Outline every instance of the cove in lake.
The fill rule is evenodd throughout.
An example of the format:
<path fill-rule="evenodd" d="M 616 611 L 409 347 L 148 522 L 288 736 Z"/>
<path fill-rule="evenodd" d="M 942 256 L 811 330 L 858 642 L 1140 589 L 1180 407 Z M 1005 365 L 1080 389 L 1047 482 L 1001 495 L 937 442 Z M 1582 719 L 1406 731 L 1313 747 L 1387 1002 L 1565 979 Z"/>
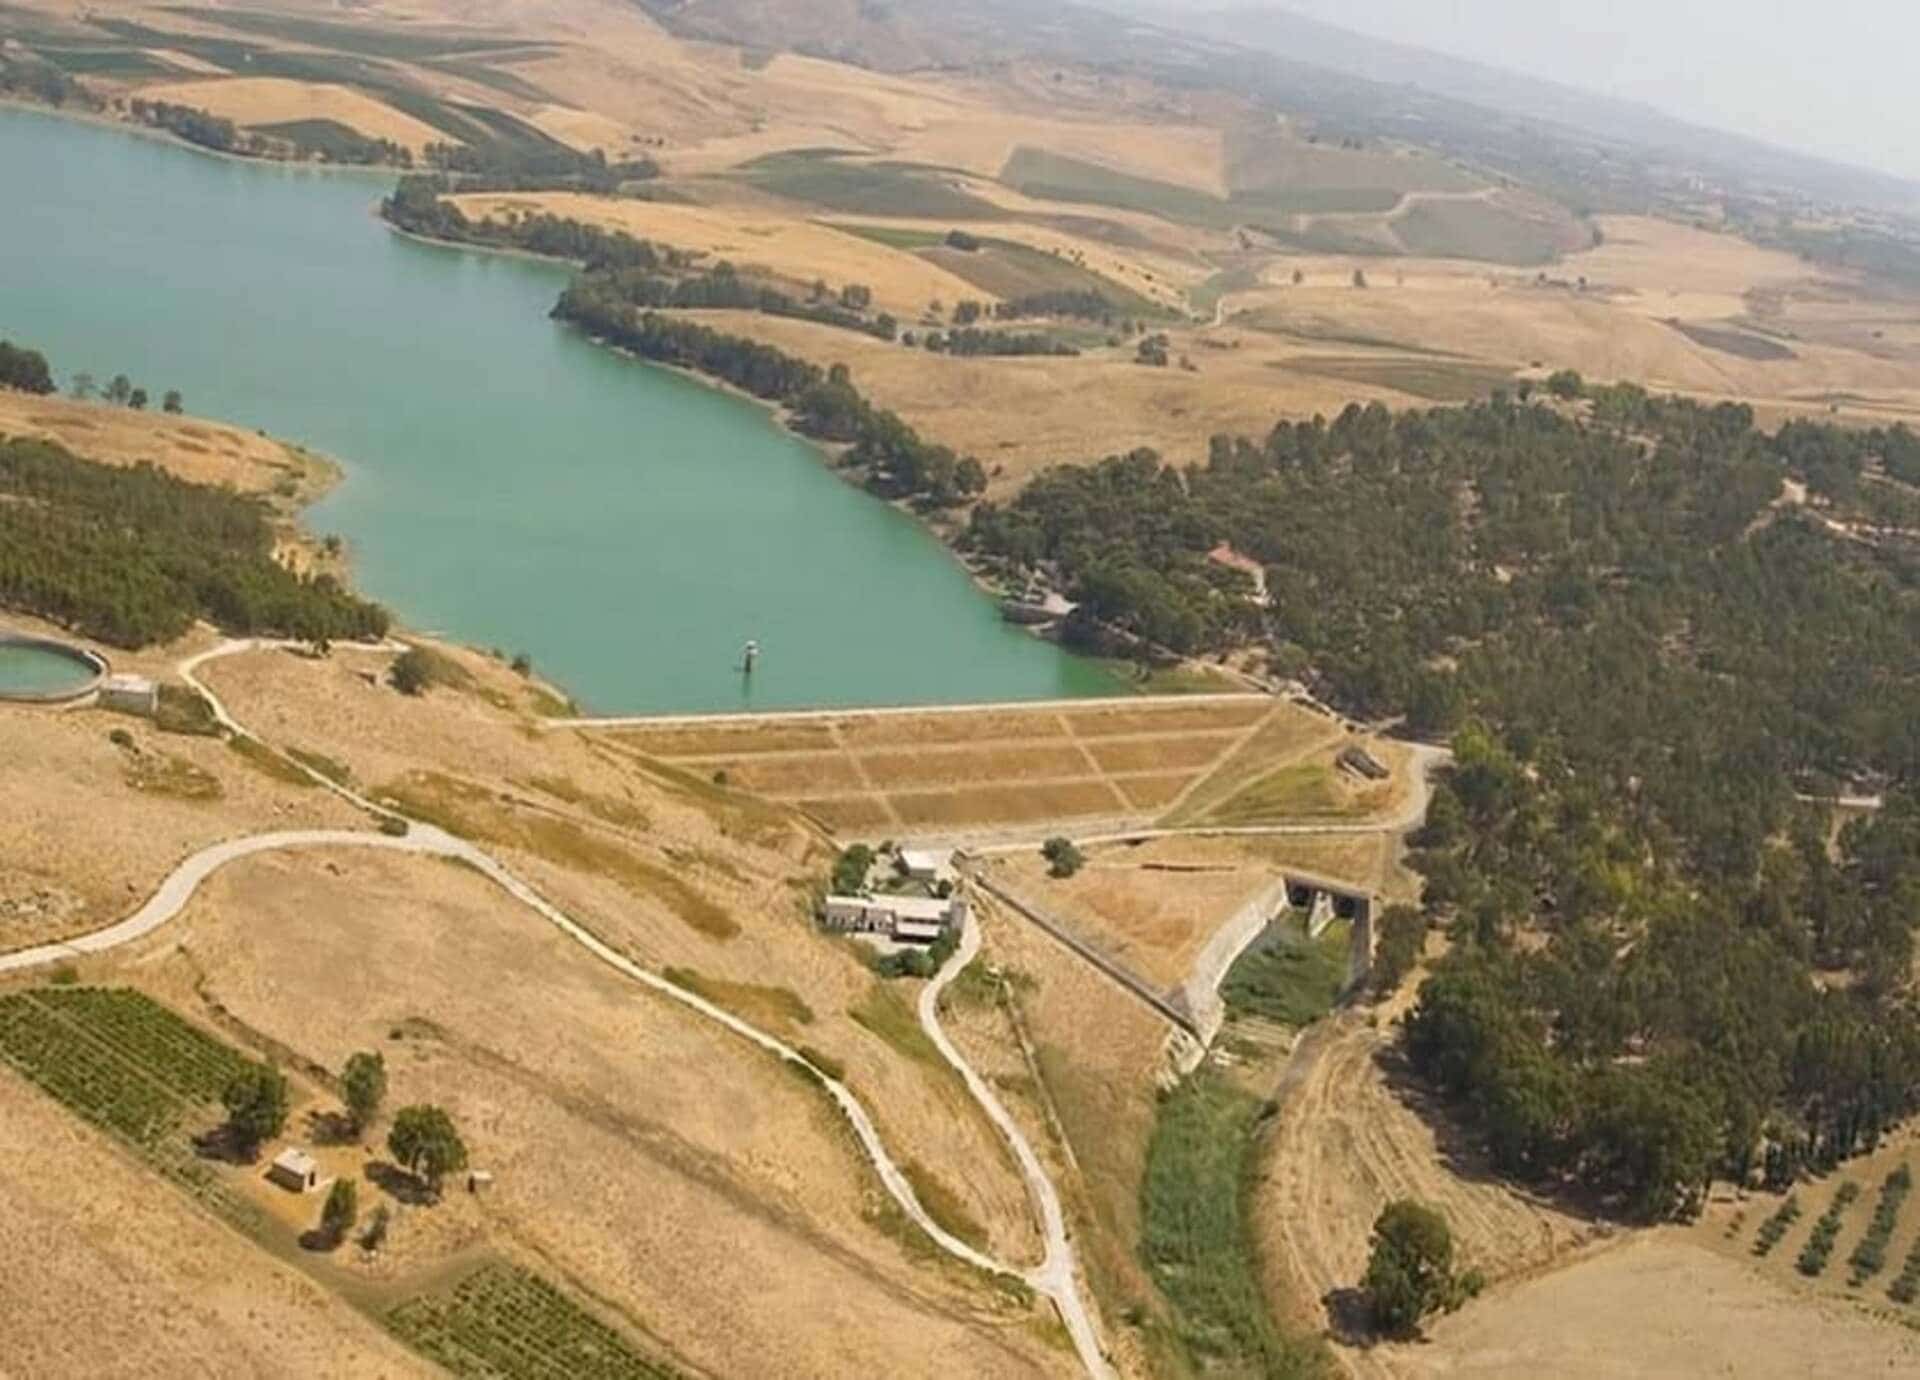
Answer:
<path fill-rule="evenodd" d="M 1117 692 L 1106 671 L 1006 625 L 930 532 L 832 475 L 819 455 L 756 405 L 605 351 L 546 318 L 568 272 L 558 265 L 421 244 L 393 235 L 370 213 L 388 178 L 217 159 L 129 133 L 27 112 L 0 111 L 0 181 L 16 190 L 0 246 L 0 335 L 44 351 L 59 376 L 126 373 L 154 395 L 178 387 L 192 412 L 261 428 L 340 458 L 348 481 L 306 516 L 313 531 L 341 533 L 353 549 L 356 584 L 410 625 L 474 644 L 532 653 L 538 668 L 602 713 L 1012 700 Z M 762 647 L 750 682 L 736 668 L 748 638 Z"/>

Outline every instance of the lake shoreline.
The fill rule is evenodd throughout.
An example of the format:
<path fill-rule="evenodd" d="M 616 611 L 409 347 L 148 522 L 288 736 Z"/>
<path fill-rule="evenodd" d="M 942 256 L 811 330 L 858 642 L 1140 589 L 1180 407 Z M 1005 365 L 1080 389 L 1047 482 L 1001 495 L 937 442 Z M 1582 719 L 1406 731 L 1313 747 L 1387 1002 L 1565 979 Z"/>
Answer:
<path fill-rule="evenodd" d="M 550 258 L 368 230 L 381 183 L 238 172 L 249 160 L 172 157 L 149 131 L 111 120 L 48 119 L 40 107 L 20 107 L 22 119 L 0 121 L 0 167 L 36 192 L 0 274 L 10 332 L 67 366 L 104 358 L 137 374 L 163 370 L 206 417 L 226 417 L 327 458 L 329 475 L 261 475 L 309 498 L 296 524 L 303 549 L 337 533 L 352 554 L 351 585 L 394 611 L 401 623 L 471 647 L 529 651 L 548 678 L 607 712 L 771 711 L 812 706 L 1007 702 L 1115 693 L 1122 685 L 1106 669 L 1009 627 L 945 538 L 909 506 L 880 501 L 823 446 L 783 425 L 780 408 L 686 370 L 639 369 L 550 318 L 567 272 Z M 729 671 L 749 637 L 763 646 L 763 673 L 748 687 Z M 149 261 L 155 242 L 174 247 L 167 273 L 156 275 Z M 122 233 L 128 202 L 142 206 L 139 233 Z"/>

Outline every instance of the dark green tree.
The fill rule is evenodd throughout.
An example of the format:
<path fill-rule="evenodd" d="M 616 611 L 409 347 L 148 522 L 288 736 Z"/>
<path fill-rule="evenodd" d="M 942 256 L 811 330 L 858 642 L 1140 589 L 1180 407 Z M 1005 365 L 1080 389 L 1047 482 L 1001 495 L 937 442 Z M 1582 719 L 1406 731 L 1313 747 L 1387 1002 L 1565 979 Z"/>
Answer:
<path fill-rule="evenodd" d="M 342 1075 L 344 1100 L 356 1133 L 364 1132 L 376 1117 L 387 1093 L 387 1075 L 383 1056 L 377 1052 L 356 1052 L 347 1059 Z"/>
<path fill-rule="evenodd" d="M 222 1102 L 227 1114 L 226 1128 L 235 1145 L 248 1155 L 255 1153 L 261 1143 L 278 1135 L 284 1127 L 289 1110 L 289 1092 L 286 1079 L 278 1070 L 265 1065 L 252 1065 L 232 1079 L 223 1091 Z"/>
<path fill-rule="evenodd" d="M 1048 863 L 1050 876 L 1060 879 L 1071 877 L 1081 869 L 1085 861 L 1084 855 L 1070 839 L 1057 836 L 1046 840 L 1042 847 L 1042 855 Z"/>
<path fill-rule="evenodd" d="M 1374 1222 L 1371 1253 L 1362 1284 L 1376 1329 L 1389 1336 L 1410 1336 L 1416 1334 L 1422 1321 L 1437 1312 L 1451 1312 L 1481 1289 L 1478 1272 L 1456 1273 L 1453 1262 L 1454 1248 L 1450 1230 L 1442 1214 L 1416 1201 L 1400 1199 L 1388 1205 Z"/>
<path fill-rule="evenodd" d="M 441 1107 L 430 1105 L 414 1105 L 398 1110 L 386 1144 L 395 1161 L 419 1179 L 436 1197 L 445 1176 L 463 1170 L 468 1164 L 468 1152 L 451 1119 Z"/>
<path fill-rule="evenodd" d="M 334 1180 L 323 1205 L 319 1234 L 329 1249 L 338 1246 L 351 1231 L 357 1219 L 358 1209 L 358 1193 L 356 1184 L 351 1178 L 342 1177 Z"/>

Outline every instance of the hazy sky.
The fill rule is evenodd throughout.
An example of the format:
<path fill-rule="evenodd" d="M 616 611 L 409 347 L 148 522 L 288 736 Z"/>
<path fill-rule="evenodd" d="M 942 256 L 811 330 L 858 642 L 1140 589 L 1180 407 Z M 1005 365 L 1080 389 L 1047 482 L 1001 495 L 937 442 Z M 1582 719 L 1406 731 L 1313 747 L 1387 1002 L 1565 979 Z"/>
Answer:
<path fill-rule="evenodd" d="M 1920 179 L 1920 3 L 1903 0 L 1545 0 L 1269 0 L 1275 5 L 1331 23 L 1642 101 L 1684 118 Z M 1221 0 L 1173 0 L 1180 4 L 1221 8 Z"/>

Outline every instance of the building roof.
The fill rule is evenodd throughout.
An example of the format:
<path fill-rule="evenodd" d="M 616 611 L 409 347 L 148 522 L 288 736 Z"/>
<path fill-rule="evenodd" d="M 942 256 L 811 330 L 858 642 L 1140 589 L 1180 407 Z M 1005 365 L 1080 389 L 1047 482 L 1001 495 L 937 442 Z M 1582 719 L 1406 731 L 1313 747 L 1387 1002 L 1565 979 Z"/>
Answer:
<path fill-rule="evenodd" d="M 900 856 L 902 863 L 911 871 L 921 871 L 936 872 L 947 869 L 953 860 L 951 851 L 928 849 L 909 849 L 901 850 Z"/>
<path fill-rule="evenodd" d="M 919 921 L 903 921 L 895 927 L 895 937 L 902 940 L 931 942 L 939 940 L 946 932 L 945 925 Z"/>
<path fill-rule="evenodd" d="M 891 896 L 877 899 L 885 908 L 891 910 L 900 920 L 943 923 L 949 918 L 954 904 L 952 899 L 904 896 Z"/>
<path fill-rule="evenodd" d="M 318 1173 L 318 1164 L 307 1152 L 295 1147 L 289 1147 L 276 1156 L 272 1163 L 274 1168 L 283 1169 L 302 1178 Z"/>
<path fill-rule="evenodd" d="M 133 693 L 151 693 L 156 685 L 151 678 L 129 673 L 115 673 L 106 677 L 102 684 L 104 689 Z"/>

